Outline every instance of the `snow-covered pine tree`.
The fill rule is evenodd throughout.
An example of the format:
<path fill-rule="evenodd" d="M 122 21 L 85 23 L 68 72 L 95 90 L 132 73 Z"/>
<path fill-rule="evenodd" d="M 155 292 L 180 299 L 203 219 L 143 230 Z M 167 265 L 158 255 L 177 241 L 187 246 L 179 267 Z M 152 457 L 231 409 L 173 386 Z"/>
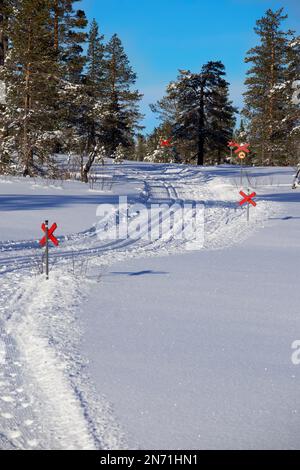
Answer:
<path fill-rule="evenodd" d="M 56 138 L 57 126 L 56 109 L 55 104 L 58 98 L 57 85 L 59 74 L 56 52 L 53 47 L 51 28 L 50 5 L 48 0 L 22 0 L 9 21 L 9 40 L 10 46 L 4 66 L 1 71 L 1 78 L 6 84 L 6 100 L 5 111 L 1 118 L 2 127 L 1 154 L 2 159 L 11 160 L 13 156 L 16 161 L 18 170 L 25 176 L 41 171 L 41 165 L 47 162 L 53 149 L 53 143 Z"/>
<path fill-rule="evenodd" d="M 60 127 L 63 132 L 63 138 L 60 143 L 60 150 L 72 153 L 79 153 L 82 160 L 85 146 L 85 139 L 82 133 L 82 118 L 84 114 L 84 108 L 86 104 L 86 92 L 83 81 L 83 75 L 86 58 L 84 52 L 84 47 L 87 37 L 85 29 L 87 25 L 87 20 L 83 10 L 76 10 L 76 5 L 79 0 L 50 0 L 52 22 L 51 27 L 53 39 L 53 46 L 56 51 L 61 72 L 59 88 L 59 99 L 57 103 L 57 117 L 60 122 Z"/>
<path fill-rule="evenodd" d="M 239 128 L 236 129 L 233 138 L 233 140 L 238 143 L 247 142 L 248 140 L 248 136 L 247 131 L 245 127 L 244 121 L 242 118 L 240 122 Z"/>
<path fill-rule="evenodd" d="M 16 5 L 16 0 L 1 0 L 0 5 L 0 66 L 4 66 L 5 59 L 8 49 L 8 42 L 9 38 L 8 35 L 9 27 L 9 23 L 13 10 Z"/>
<path fill-rule="evenodd" d="M 287 110 L 286 111 L 286 115 L 283 122 L 287 138 L 288 151 L 289 159 L 288 163 L 293 165 L 300 163 L 300 36 L 293 38 L 288 47 L 288 66 L 286 72 L 286 80 L 285 97 Z"/>
<path fill-rule="evenodd" d="M 150 156 L 160 147 L 161 136 L 167 136 L 172 139 L 174 158 L 177 162 L 182 161 L 190 162 L 195 156 L 195 149 L 192 141 L 176 135 L 176 131 L 180 117 L 181 108 L 180 108 L 179 104 L 180 92 L 179 94 L 180 75 L 177 80 L 169 83 L 166 89 L 166 93 L 164 97 L 156 103 L 150 105 L 150 109 L 159 116 L 161 123 L 159 127 L 155 128 L 151 134 L 147 138 L 147 155 Z"/>
<path fill-rule="evenodd" d="M 114 160 L 114 164 L 122 164 L 126 157 L 125 154 L 125 150 L 122 144 L 119 144 L 115 151 L 112 155 L 112 157 Z"/>
<path fill-rule="evenodd" d="M 51 28 L 53 36 L 53 46 L 59 53 L 59 58 L 65 69 L 64 74 L 66 80 L 71 83 L 81 83 L 82 71 L 85 64 L 85 57 L 83 53 L 83 45 L 86 41 L 87 35 L 85 29 L 88 23 L 84 11 L 80 9 L 76 10 L 75 5 L 81 0 L 48 0 L 50 3 L 52 22 Z"/>
<path fill-rule="evenodd" d="M 287 66 L 285 69 L 285 78 L 284 82 L 274 86 L 272 92 L 277 102 L 282 103 L 282 119 L 276 125 L 276 133 L 277 141 L 281 142 L 281 147 L 285 154 L 284 159 L 282 159 L 282 164 L 294 165 L 299 162 L 300 154 L 299 140 L 300 136 L 300 99 L 295 99 L 300 93 L 299 89 L 297 93 L 297 88 L 300 87 L 300 38 L 295 37 L 289 42 L 287 50 Z"/>
<path fill-rule="evenodd" d="M 224 79 L 225 73 L 225 66 L 220 62 L 209 63 L 204 68 L 202 72 L 203 74 L 208 76 L 212 73 L 215 84 L 211 83 L 210 98 L 208 93 L 205 113 L 208 118 L 208 123 L 210 130 L 208 128 L 206 146 L 206 163 L 219 164 L 224 162 L 228 148 L 228 141 L 232 140 L 234 128 L 236 123 L 235 113 L 237 113 L 237 109 L 233 107 L 232 103 L 229 96 L 229 83 Z"/>
<path fill-rule="evenodd" d="M 292 31 L 283 31 L 281 25 L 288 16 L 283 14 L 283 7 L 277 11 L 267 10 L 266 15 L 256 22 L 255 31 L 260 41 L 259 45 L 251 49 L 247 54 L 245 62 L 253 64 L 247 73 L 248 77 L 245 82 L 247 89 L 245 95 L 245 107 L 243 113 L 247 120 L 247 125 L 251 147 L 257 157 L 253 160 L 258 164 L 287 164 L 287 156 L 286 135 L 282 123 L 285 117 L 286 103 L 284 93 L 286 77 L 286 69 L 288 58 L 288 46 Z"/>
<path fill-rule="evenodd" d="M 218 153 L 225 152 L 228 139 L 232 136 L 235 119 L 234 115 L 236 111 L 229 99 L 228 84 L 224 78 L 225 74 L 225 66 L 220 62 L 210 62 L 203 66 L 201 72 L 196 74 L 189 71 L 181 70 L 176 82 L 172 82 L 167 89 L 167 95 L 151 109 L 158 112 L 164 123 L 165 118 L 172 129 L 172 134 L 177 149 L 185 162 L 195 157 L 198 165 L 203 165 L 205 160 L 211 157 L 214 151 Z"/>
<path fill-rule="evenodd" d="M 1 0 L 0 5 L 0 72 L 4 65 L 8 49 L 9 36 L 9 25 L 12 14 L 12 12 L 16 2 L 16 0 Z M 0 81 L 0 112 L 2 116 L 5 110 L 6 92 L 5 85 L 2 74 Z M 0 156 L 0 171 L 1 173 L 9 171 L 9 155 L 4 155 L 3 152 Z M 7 130 L 4 126 L 1 132 L 2 137 L 6 136 Z"/>
<path fill-rule="evenodd" d="M 119 144 L 123 145 L 125 148 L 134 147 L 134 138 L 136 131 L 141 129 L 139 122 L 142 117 L 139 111 L 139 102 L 142 96 L 138 91 L 132 91 L 132 87 L 136 81 L 136 75 L 132 69 L 120 39 L 115 33 L 106 47 L 106 67 L 107 71 L 106 78 L 106 95 L 103 125 L 103 134 L 104 142 L 109 154 L 113 155 Z"/>
<path fill-rule="evenodd" d="M 96 155 L 95 159 L 95 163 L 97 164 L 101 164 L 103 166 L 105 165 L 105 161 L 107 156 L 105 146 L 98 146 Z"/>
<path fill-rule="evenodd" d="M 170 146 L 162 146 L 161 142 L 163 141 L 162 137 L 160 137 L 159 141 L 158 141 L 155 149 L 151 151 L 148 151 L 148 152 L 144 160 L 145 161 L 153 163 L 174 163 L 175 161 L 175 155 L 174 147 Z"/>

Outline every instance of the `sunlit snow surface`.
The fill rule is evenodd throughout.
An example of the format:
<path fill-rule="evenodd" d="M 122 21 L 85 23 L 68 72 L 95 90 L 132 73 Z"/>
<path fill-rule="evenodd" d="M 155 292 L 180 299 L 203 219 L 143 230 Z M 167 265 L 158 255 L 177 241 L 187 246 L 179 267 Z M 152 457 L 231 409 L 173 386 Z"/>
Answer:
<path fill-rule="evenodd" d="M 291 343 L 300 337 L 300 327 L 295 284 L 298 274 L 300 192 L 291 190 L 294 169 L 283 168 L 248 169 L 243 188 L 257 191 L 257 208 L 251 210 L 249 224 L 244 210 L 238 207 L 240 185 L 238 167 L 201 168 L 181 166 L 126 163 L 117 167 L 99 168 L 99 182 L 92 188 L 78 182 L 48 182 L 38 179 L 0 178 L 0 272 L 1 286 L 0 309 L 0 448 L 41 449 L 202 448 L 299 448 L 298 430 L 300 425 L 299 392 L 300 369 L 291 362 Z M 205 204 L 205 242 L 202 251 L 189 252 L 171 234 L 158 241 L 130 240 L 100 241 L 95 232 L 96 210 L 99 204 L 117 204 L 119 196 L 127 195 L 129 204 L 173 203 L 177 201 L 201 202 Z M 44 219 L 58 223 L 59 249 L 51 249 L 51 273 L 48 283 L 39 272 L 42 254 L 37 241 L 41 235 L 40 225 Z"/>

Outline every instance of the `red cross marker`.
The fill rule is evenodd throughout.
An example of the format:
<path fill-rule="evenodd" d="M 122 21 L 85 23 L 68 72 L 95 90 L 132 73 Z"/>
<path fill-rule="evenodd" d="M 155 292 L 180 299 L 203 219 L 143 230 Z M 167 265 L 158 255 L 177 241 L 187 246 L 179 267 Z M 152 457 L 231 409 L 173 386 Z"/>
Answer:
<path fill-rule="evenodd" d="M 171 145 L 171 140 L 172 140 L 170 137 L 169 139 L 163 140 L 160 141 L 160 143 L 162 147 L 170 147 Z"/>
<path fill-rule="evenodd" d="M 48 230 L 48 239 L 51 240 L 54 245 L 57 246 L 59 245 L 58 239 L 53 235 L 54 231 L 57 229 L 57 225 L 55 222 Z M 39 244 L 42 246 L 42 247 L 46 245 L 46 240 L 47 242 L 46 235 L 40 240 Z M 41 227 L 45 234 L 47 229 L 45 223 L 43 223 Z"/>
<path fill-rule="evenodd" d="M 228 143 L 228 147 L 233 148 L 238 146 L 238 144 L 234 141 L 229 141 Z"/>
<path fill-rule="evenodd" d="M 244 144 L 242 145 L 238 145 L 238 147 L 235 151 L 236 155 L 237 154 L 241 152 L 244 152 L 248 154 L 250 151 L 249 146 L 251 145 L 249 144 Z"/>
<path fill-rule="evenodd" d="M 242 191 L 240 191 L 240 194 L 243 198 L 244 199 L 239 202 L 240 207 L 247 203 L 250 204 L 251 204 L 255 207 L 257 206 L 256 202 L 252 200 L 257 195 L 254 191 L 252 194 L 246 194 Z"/>

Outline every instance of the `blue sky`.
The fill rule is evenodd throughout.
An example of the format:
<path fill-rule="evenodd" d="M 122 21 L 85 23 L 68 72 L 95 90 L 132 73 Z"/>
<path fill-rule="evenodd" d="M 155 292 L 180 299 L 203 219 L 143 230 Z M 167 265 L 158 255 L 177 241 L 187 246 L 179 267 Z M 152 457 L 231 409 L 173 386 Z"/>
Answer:
<path fill-rule="evenodd" d="M 199 71 L 202 64 L 210 60 L 222 60 L 226 66 L 227 78 L 231 85 L 231 95 L 235 105 L 241 108 L 242 102 L 243 84 L 247 67 L 243 62 L 246 51 L 255 45 L 257 40 L 253 29 L 256 19 L 260 18 L 268 8 L 279 9 L 282 5 L 290 16 L 285 26 L 300 32 L 300 0 L 133 0 L 82 0 L 81 4 L 89 19 L 95 18 L 99 22 L 100 29 L 108 40 L 112 34 L 117 33 L 121 39 L 134 70 L 138 74 L 137 88 L 144 94 L 141 109 L 146 116 L 144 122 L 148 133 L 158 122 L 148 106 L 163 96 L 166 85 L 177 76 L 178 69 L 189 69 L 195 72 Z"/>

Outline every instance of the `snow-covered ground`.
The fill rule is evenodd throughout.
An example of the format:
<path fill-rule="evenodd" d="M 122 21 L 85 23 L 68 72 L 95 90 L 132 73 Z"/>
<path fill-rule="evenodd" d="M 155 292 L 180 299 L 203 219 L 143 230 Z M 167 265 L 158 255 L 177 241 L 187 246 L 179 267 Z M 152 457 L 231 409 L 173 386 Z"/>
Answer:
<path fill-rule="evenodd" d="M 300 407 L 299 402 L 300 368 L 291 362 L 292 342 L 300 338 L 297 289 L 300 224 L 300 193 L 291 189 L 293 168 L 250 168 L 244 180 L 245 187 L 257 191 L 257 207 L 251 209 L 250 220 L 247 224 L 245 210 L 239 207 L 239 171 L 237 167 L 200 168 L 184 166 L 127 163 L 98 169 L 101 178 L 92 188 L 78 182 L 50 182 L 0 177 L 0 335 L 0 448 L 104 449 L 146 448 L 150 449 L 257 448 L 299 448 Z M 170 204 L 182 201 L 205 204 L 205 238 L 202 250 L 190 251 L 171 231 L 158 240 L 100 240 L 97 231 L 96 207 L 105 204 L 117 205 L 119 196 L 127 196 L 129 204 Z M 40 273 L 42 251 L 37 242 L 41 235 L 40 224 L 46 219 L 57 222 L 60 247 L 51 249 L 51 272 L 49 282 Z"/>

